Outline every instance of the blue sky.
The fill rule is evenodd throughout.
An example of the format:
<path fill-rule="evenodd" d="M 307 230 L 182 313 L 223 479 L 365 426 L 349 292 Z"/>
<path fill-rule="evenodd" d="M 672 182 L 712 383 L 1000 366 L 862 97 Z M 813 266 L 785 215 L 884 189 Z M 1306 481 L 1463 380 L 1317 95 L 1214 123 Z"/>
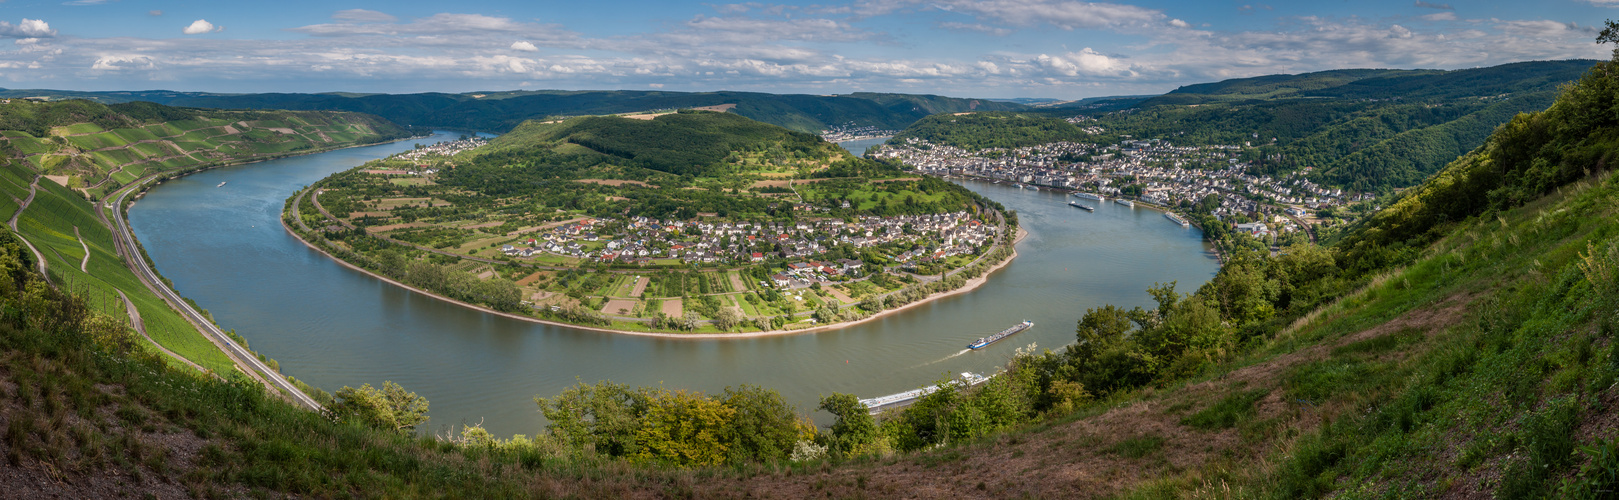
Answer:
<path fill-rule="evenodd" d="M 51 1 L 0 0 L 0 87 L 89 90 L 174 90 L 228 92 L 454 92 L 519 89 L 597 89 L 732 90 L 819 94 L 884 91 L 978 97 L 1044 97 L 1070 99 L 1094 96 L 1159 93 L 1187 84 L 1258 75 L 1344 68 L 1466 68 L 1529 60 L 1609 57 L 1609 49 L 1593 44 L 1604 19 L 1619 19 L 1619 0 L 1561 0 L 1466 2 L 1355 0 L 1281 2 L 1157 0 L 1112 3 L 1059 0 L 862 0 L 807 3 L 635 1 L 580 2 L 463 0 L 451 2 L 305 1 L 258 2 L 101 0 Z"/>

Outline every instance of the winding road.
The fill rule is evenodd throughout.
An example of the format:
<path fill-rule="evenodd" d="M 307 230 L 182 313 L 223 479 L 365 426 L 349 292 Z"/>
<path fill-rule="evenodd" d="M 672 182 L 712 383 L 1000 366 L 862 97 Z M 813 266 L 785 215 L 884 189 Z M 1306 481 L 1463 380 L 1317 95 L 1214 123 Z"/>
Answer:
<path fill-rule="evenodd" d="M 160 344 L 150 337 L 146 330 L 142 319 L 138 309 L 122 290 L 115 289 L 124 303 L 126 311 L 130 319 L 132 327 L 143 337 L 155 347 L 165 354 L 176 360 L 188 365 L 194 368 L 200 372 L 207 373 L 207 369 L 171 351 Z"/>

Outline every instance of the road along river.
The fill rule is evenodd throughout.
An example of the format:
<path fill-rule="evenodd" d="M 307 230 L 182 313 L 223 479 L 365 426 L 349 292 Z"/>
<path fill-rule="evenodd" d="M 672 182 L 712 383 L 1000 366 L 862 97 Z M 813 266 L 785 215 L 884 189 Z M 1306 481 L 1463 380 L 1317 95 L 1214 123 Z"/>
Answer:
<path fill-rule="evenodd" d="M 1164 219 L 1159 212 L 1104 203 L 1093 213 L 1068 207 L 1062 194 L 968 181 L 966 186 L 1016 210 L 1028 235 L 1018 246 L 1019 256 L 979 288 L 842 330 L 802 335 L 720 340 L 646 338 L 535 324 L 486 314 L 404 290 L 345 267 L 304 246 L 279 225 L 282 202 L 304 185 L 375 158 L 455 136 L 446 132 L 434 137 L 217 169 L 174 180 L 153 189 L 129 210 L 130 223 L 160 272 L 184 295 L 210 311 L 221 327 L 238 331 L 259 352 L 278 361 L 283 372 L 327 390 L 391 380 L 431 400 L 429 430 L 482 421 L 496 435 L 533 434 L 544 429 L 533 396 L 552 396 L 576 382 L 601 380 L 717 392 L 730 385 L 753 384 L 777 390 L 808 415 L 822 395 L 839 392 L 867 397 L 904 391 L 961 371 L 991 372 L 1018 347 L 1033 343 L 1056 349 L 1073 340 L 1075 323 L 1088 307 L 1150 305 L 1145 289 L 1156 282 L 1179 281 L 1181 291 L 1193 291 L 1218 270 L 1196 229 L 1185 229 Z M 964 353 L 966 343 L 1025 319 L 1035 321 L 1035 328 L 985 349 Z"/>

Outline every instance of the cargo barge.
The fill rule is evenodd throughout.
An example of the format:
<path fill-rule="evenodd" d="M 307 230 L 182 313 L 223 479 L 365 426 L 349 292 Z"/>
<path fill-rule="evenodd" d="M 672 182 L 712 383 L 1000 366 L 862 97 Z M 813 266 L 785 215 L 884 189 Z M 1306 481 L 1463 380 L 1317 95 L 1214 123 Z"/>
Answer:
<path fill-rule="evenodd" d="M 967 346 L 970 349 L 979 349 L 987 346 L 1019 332 L 1023 331 L 1033 326 L 1033 322 L 1026 320 L 995 334 L 987 337 L 981 338 Z"/>

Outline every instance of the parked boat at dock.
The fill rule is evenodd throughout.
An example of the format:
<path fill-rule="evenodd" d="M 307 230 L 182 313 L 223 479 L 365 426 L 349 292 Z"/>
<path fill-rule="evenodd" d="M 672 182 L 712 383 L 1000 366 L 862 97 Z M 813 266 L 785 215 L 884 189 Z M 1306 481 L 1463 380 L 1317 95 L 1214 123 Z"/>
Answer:
<path fill-rule="evenodd" d="M 1135 204 L 1132 200 L 1122 199 L 1116 199 L 1115 201 L 1119 204 L 1123 205 L 1127 207 L 1134 208 Z"/>
<path fill-rule="evenodd" d="M 1089 199 L 1101 202 L 1105 202 L 1107 200 L 1106 197 L 1098 194 L 1086 192 L 1076 192 L 1071 195 L 1078 198 Z"/>
<path fill-rule="evenodd" d="M 1189 227 L 1189 222 L 1185 219 L 1178 215 L 1172 212 L 1165 212 L 1164 216 L 1170 220 L 1177 223 L 1183 227 Z"/>
<path fill-rule="evenodd" d="M 957 379 L 953 379 L 942 384 L 934 385 L 894 394 L 872 398 L 859 400 L 868 410 L 872 414 L 876 414 L 886 409 L 899 407 L 907 405 L 922 397 L 937 391 L 947 385 L 969 387 L 977 385 L 989 380 L 989 377 L 963 371 Z"/>

